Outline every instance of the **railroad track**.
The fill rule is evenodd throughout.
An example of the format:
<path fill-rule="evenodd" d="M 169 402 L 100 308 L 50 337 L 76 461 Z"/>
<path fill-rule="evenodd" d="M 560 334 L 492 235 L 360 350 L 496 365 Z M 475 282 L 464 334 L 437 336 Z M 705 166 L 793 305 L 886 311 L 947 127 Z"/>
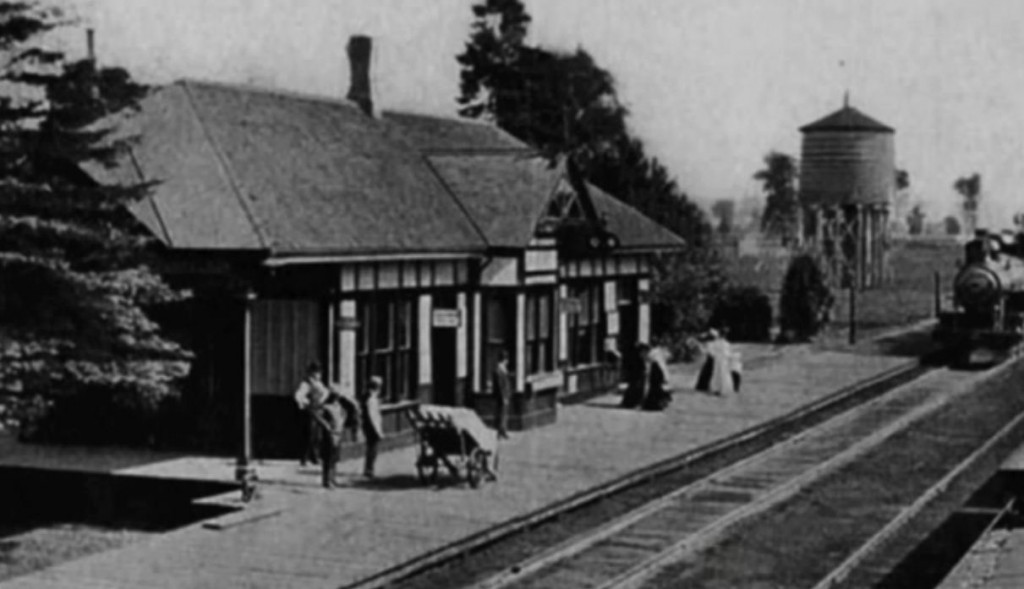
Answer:
<path fill-rule="evenodd" d="M 788 500 L 812 482 L 834 472 L 941 407 L 964 391 L 934 396 L 937 385 L 970 376 L 942 370 L 871 401 L 853 411 L 817 425 L 788 440 L 653 501 L 598 528 L 582 534 L 543 553 L 471 586 L 475 589 L 527 589 L 557 587 L 561 589 L 619 589 L 639 587 L 667 565 L 687 558 L 717 541 L 736 524 Z"/>
<path fill-rule="evenodd" d="M 853 408 L 879 398 L 899 386 L 923 377 L 935 369 L 915 361 L 904 364 L 876 377 L 839 391 L 805 407 L 709 446 L 669 459 L 563 501 L 355 584 L 352 588 L 367 589 L 397 585 L 413 588 L 472 586 L 479 587 L 515 586 L 557 562 L 563 562 L 600 547 L 609 534 L 623 532 L 654 512 L 656 504 L 668 504 L 702 488 L 703 507 L 722 508 L 754 493 L 758 484 L 771 485 L 772 478 L 759 479 L 756 474 L 746 481 L 740 473 L 742 468 L 754 468 L 754 458 L 767 449 L 780 444 L 787 448 L 824 422 Z M 650 536 L 633 540 L 638 546 L 622 549 L 649 552 L 661 542 Z M 699 517 L 688 525 L 708 524 L 721 519 L 712 513 L 704 512 L 704 520 Z M 730 485 L 721 486 L 722 467 L 735 476 Z M 556 549 L 537 554 L 538 547 L 556 545 Z M 606 523 L 612 517 L 615 521 L 594 531 L 595 527 Z M 785 476 L 791 472 L 783 468 L 776 475 Z M 601 586 L 595 584 L 561 586 Z M 538 586 L 554 586 L 543 582 Z"/>
<path fill-rule="evenodd" d="M 742 523 L 697 558 L 677 560 L 634 585 L 654 589 L 683 586 L 695 589 L 706 587 L 783 587 L 829 589 L 876 587 L 914 587 L 913 578 L 891 576 L 898 564 L 964 503 L 1024 439 L 1024 398 L 1019 393 L 1019 383 L 1024 374 L 1024 364 L 1011 363 L 980 375 L 968 373 L 943 373 L 929 379 L 936 385 L 931 395 L 947 399 L 851 462 L 829 471 L 800 490 L 799 494 Z"/>

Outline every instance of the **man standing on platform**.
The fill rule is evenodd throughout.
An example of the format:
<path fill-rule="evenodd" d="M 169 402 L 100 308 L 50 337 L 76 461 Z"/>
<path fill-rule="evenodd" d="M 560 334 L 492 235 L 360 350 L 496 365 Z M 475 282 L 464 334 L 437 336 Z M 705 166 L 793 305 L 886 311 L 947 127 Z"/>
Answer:
<path fill-rule="evenodd" d="M 495 423 L 499 438 L 508 438 L 507 426 L 512 394 L 511 376 L 508 367 L 509 354 L 506 349 L 501 349 L 498 354 L 498 359 L 492 374 L 492 394 L 495 395 L 496 407 Z"/>
<path fill-rule="evenodd" d="M 307 376 L 299 385 L 294 395 L 297 405 L 302 414 L 303 437 L 305 446 L 301 454 L 300 465 L 304 467 L 307 461 L 317 464 L 320 445 L 321 428 L 316 418 L 321 405 L 328 395 L 328 391 L 322 380 L 322 373 L 319 363 L 311 362 L 307 368 Z"/>
<path fill-rule="evenodd" d="M 377 456 L 379 443 L 383 437 L 382 417 L 380 408 L 383 379 L 378 376 L 371 376 L 366 392 L 361 395 L 359 400 L 361 417 L 361 426 L 365 441 L 364 477 L 375 478 L 375 464 Z"/>
<path fill-rule="evenodd" d="M 346 414 L 342 404 L 342 400 L 338 394 L 331 392 L 313 414 L 316 428 L 321 429 L 319 454 L 322 465 L 322 484 L 324 488 L 331 488 L 337 485 L 336 477 L 343 433 L 346 420 Z"/>

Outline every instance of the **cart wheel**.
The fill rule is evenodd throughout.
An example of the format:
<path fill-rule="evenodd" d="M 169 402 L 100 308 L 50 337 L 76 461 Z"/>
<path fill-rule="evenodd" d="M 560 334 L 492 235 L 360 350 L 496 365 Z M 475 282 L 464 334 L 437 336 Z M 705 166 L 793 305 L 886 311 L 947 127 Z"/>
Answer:
<path fill-rule="evenodd" d="M 478 449 L 474 449 L 471 453 L 467 462 L 467 480 L 472 488 L 478 488 L 485 472 L 485 467 L 486 455 Z"/>

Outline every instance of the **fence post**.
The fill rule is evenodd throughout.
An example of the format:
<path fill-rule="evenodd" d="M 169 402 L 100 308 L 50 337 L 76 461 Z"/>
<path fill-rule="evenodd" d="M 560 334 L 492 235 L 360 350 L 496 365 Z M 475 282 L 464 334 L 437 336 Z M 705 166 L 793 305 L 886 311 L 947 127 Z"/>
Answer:
<path fill-rule="evenodd" d="M 934 314 L 937 319 L 940 316 L 942 308 L 941 307 L 941 276 L 939 271 L 934 271 L 933 275 L 934 285 Z"/>

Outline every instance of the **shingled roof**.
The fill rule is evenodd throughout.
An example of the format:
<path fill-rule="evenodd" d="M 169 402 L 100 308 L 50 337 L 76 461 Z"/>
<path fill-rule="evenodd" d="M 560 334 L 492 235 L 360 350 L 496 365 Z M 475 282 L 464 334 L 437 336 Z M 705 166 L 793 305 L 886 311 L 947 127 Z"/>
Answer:
<path fill-rule="evenodd" d="M 870 117 L 858 110 L 846 104 L 843 108 L 821 119 L 800 128 L 802 133 L 821 131 L 869 131 L 883 133 L 895 133 L 894 129 Z"/>
<path fill-rule="evenodd" d="M 144 101 L 140 115 L 132 123 L 139 135 L 139 144 L 133 149 L 134 169 L 141 180 L 159 182 L 150 201 L 162 226 L 150 227 L 172 247 L 189 249 L 268 250 L 276 254 L 482 251 L 487 244 L 462 212 L 460 206 L 426 165 L 417 149 L 388 138 L 384 122 L 367 116 L 352 103 L 203 82 L 183 81 L 161 89 Z"/>
<path fill-rule="evenodd" d="M 475 153 L 486 152 L 531 152 L 528 146 L 496 126 L 464 119 L 458 120 L 426 115 L 385 111 L 382 116 L 396 140 L 406 141 L 419 150 L 426 153 L 461 152 Z"/>
<path fill-rule="evenodd" d="M 479 253 L 490 247 L 524 247 L 529 243 L 555 189 L 565 175 L 512 136 L 491 125 L 432 116 L 385 112 L 380 118 L 369 117 L 351 102 L 207 82 L 182 81 L 160 89 L 144 100 L 139 113 L 120 122 L 122 133 L 138 136 L 130 157 L 113 169 L 92 167 L 87 170 L 102 182 L 156 182 L 152 195 L 134 208 L 135 215 L 169 246 L 180 249 L 259 250 L 278 256 L 420 253 Z M 683 241 L 647 217 L 594 188 L 592 200 L 626 248 L 677 248 Z"/>
<path fill-rule="evenodd" d="M 678 249 L 685 246 L 685 241 L 677 235 L 632 207 L 592 185 L 588 184 L 588 192 L 598 215 L 607 222 L 606 228 L 618 237 L 622 248 L 627 249 Z"/>
<path fill-rule="evenodd" d="M 560 170 L 553 167 L 545 160 L 532 154 L 483 154 L 435 155 L 428 158 L 431 165 L 464 206 L 467 213 L 476 224 L 490 245 L 494 247 L 525 247 L 533 237 L 537 224 L 560 178 Z"/>

